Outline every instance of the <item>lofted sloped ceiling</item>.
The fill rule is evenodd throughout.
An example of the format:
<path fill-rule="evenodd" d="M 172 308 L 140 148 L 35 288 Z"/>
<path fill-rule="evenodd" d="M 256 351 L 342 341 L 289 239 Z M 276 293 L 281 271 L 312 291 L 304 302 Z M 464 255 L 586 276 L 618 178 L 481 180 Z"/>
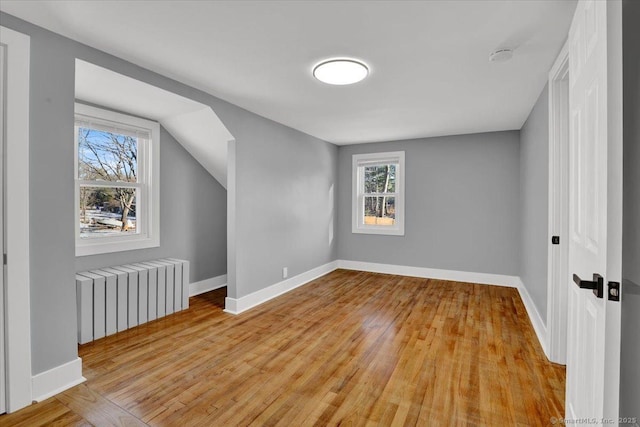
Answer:
<path fill-rule="evenodd" d="M 210 107 L 192 100 L 82 60 L 76 59 L 75 98 L 82 101 L 157 121 L 225 188 L 227 184 L 227 146 L 234 138 Z"/>
<path fill-rule="evenodd" d="M 453 134 L 520 129 L 545 84 L 548 71 L 565 40 L 576 1 L 570 0 L 290 1 L 188 1 L 163 0 L 131 1 L 1 0 L 1 10 L 217 96 L 256 113 L 322 139 L 339 144 L 367 142 Z M 318 82 L 310 74 L 315 63 L 334 56 L 358 57 L 370 65 L 370 77 L 354 86 L 334 87 Z M 513 48 L 513 60 L 503 63 L 489 63 L 489 54 L 497 48 Z"/>

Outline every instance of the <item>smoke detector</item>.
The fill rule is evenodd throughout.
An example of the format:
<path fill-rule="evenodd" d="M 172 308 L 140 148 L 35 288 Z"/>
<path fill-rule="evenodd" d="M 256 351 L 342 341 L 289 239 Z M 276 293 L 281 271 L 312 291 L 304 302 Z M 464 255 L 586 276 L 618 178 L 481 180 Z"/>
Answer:
<path fill-rule="evenodd" d="M 502 48 L 496 50 L 490 54 L 489 58 L 490 62 L 505 62 L 509 60 L 513 57 L 513 50 L 508 48 Z"/>

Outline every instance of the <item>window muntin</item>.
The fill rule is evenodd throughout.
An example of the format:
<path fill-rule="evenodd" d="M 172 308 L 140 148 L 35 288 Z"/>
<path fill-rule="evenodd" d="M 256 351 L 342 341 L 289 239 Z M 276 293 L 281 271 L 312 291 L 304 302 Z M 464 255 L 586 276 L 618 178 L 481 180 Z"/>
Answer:
<path fill-rule="evenodd" d="M 159 125 L 154 122 L 81 104 L 76 104 L 75 130 L 76 234 L 76 255 L 86 255 L 159 246 L 159 211 L 158 172 L 159 160 L 158 145 Z"/>
<path fill-rule="evenodd" d="M 403 186 L 404 168 L 404 152 L 394 152 L 392 153 L 382 153 L 353 155 L 353 208 L 352 215 L 353 219 L 352 232 L 359 233 L 404 235 L 404 190 Z"/>

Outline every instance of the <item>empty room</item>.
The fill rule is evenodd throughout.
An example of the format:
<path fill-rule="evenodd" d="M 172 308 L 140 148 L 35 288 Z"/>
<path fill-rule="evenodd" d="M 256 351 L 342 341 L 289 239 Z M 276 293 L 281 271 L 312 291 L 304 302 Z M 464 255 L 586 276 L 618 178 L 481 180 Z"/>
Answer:
<path fill-rule="evenodd" d="M 3 0 L 0 4 L 0 238 L 3 256 L 0 299 L 0 426 L 275 426 L 614 425 L 640 427 L 640 70 L 640 0 L 215 1 L 141 0 Z"/>

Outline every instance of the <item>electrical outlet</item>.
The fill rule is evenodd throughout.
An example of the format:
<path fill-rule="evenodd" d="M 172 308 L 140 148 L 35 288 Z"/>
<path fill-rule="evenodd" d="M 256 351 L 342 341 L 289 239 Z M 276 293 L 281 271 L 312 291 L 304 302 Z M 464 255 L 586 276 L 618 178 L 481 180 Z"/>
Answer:
<path fill-rule="evenodd" d="M 288 277 L 288 269 L 287 267 L 283 267 L 282 271 L 282 275 L 283 279 Z"/>

